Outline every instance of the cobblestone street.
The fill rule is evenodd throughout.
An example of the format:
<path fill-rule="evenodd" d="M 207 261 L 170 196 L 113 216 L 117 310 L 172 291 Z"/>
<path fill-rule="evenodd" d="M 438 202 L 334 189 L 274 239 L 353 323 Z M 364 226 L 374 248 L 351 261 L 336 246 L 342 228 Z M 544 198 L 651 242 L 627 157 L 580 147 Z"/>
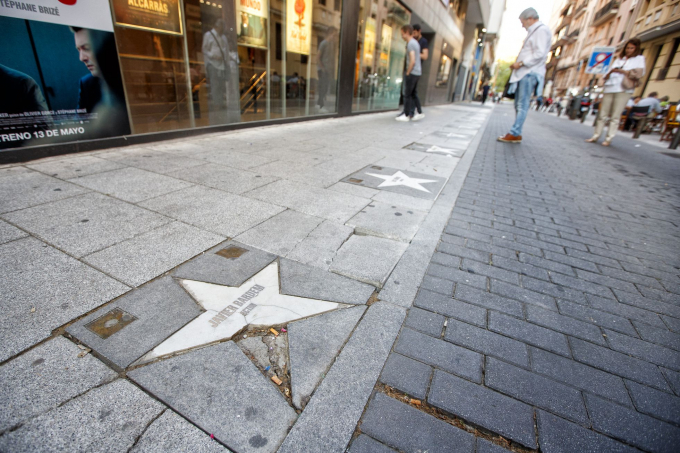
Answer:
<path fill-rule="evenodd" d="M 354 442 L 351 452 L 390 451 L 375 440 L 400 451 L 474 451 L 477 434 L 477 452 L 503 451 L 487 442 L 545 452 L 589 452 L 641 450 L 675 452 L 680 444 L 680 329 L 680 160 L 626 138 L 616 138 L 611 149 L 582 142 L 591 135 L 589 128 L 535 112 L 529 116 L 522 145 L 500 144 L 494 139 L 507 131 L 515 114 L 507 104 L 496 108 L 435 254 L 360 425 L 361 434 Z"/>

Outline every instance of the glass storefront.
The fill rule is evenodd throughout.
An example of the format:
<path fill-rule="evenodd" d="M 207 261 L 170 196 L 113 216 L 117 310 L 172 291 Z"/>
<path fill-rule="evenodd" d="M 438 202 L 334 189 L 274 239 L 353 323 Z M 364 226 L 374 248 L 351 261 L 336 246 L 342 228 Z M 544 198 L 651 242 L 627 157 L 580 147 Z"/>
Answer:
<path fill-rule="evenodd" d="M 241 122 L 315 115 L 337 112 L 336 93 L 339 50 L 338 43 L 342 4 L 341 0 L 179 0 L 185 36 L 175 34 L 171 27 L 134 28 L 117 22 L 115 28 L 123 71 L 123 78 L 129 101 L 132 126 L 135 133 L 210 126 Z"/>
<path fill-rule="evenodd" d="M 405 60 L 405 50 L 406 44 L 402 38 L 400 30 L 403 25 L 410 23 L 411 17 L 410 12 L 395 0 L 385 0 L 378 3 L 373 0 L 361 0 L 360 7 L 354 90 L 354 100 L 352 110 L 356 112 L 363 111 L 391 109 L 398 108 L 400 99 Z"/>

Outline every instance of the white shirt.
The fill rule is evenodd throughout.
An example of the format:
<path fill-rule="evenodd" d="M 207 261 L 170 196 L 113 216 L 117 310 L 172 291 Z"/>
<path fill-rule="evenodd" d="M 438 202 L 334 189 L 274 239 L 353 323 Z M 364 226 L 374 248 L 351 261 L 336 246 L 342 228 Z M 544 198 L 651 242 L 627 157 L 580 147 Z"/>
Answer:
<path fill-rule="evenodd" d="M 627 71 L 634 69 L 642 69 L 642 76 L 644 76 L 646 65 L 644 55 L 640 55 L 629 59 L 624 57 L 615 60 L 611 66 L 610 71 L 616 68 L 620 68 Z M 611 73 L 608 80 L 605 82 L 604 89 L 604 93 L 619 93 L 625 91 L 622 86 L 622 82 L 624 78 L 624 75 L 619 73 Z M 628 93 L 633 93 L 634 90 L 627 90 Z"/>
<path fill-rule="evenodd" d="M 214 28 L 204 34 L 202 48 L 205 62 L 210 64 L 219 70 L 225 69 L 225 60 L 229 59 L 228 44 L 227 39 L 225 35 L 220 35 Z"/>
<path fill-rule="evenodd" d="M 523 65 L 519 69 L 513 70 L 509 83 L 513 83 L 520 80 L 529 73 L 534 73 L 544 77 L 546 72 L 545 64 L 551 45 L 551 32 L 548 26 L 538 21 L 527 29 L 528 33 L 521 50 L 517 58 L 518 62 L 522 61 Z"/>

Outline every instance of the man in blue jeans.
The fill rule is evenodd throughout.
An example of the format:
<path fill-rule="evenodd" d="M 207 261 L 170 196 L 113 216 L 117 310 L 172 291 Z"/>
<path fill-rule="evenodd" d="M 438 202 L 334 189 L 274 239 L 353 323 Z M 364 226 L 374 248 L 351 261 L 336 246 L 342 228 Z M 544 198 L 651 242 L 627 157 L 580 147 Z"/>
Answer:
<path fill-rule="evenodd" d="M 546 70 L 545 63 L 551 44 L 551 31 L 546 25 L 539 21 L 539 16 L 535 9 L 529 8 L 522 12 L 519 18 L 523 26 L 528 33 L 515 63 L 510 66 L 513 71 L 510 78 L 508 93 L 515 93 L 516 120 L 509 133 L 498 138 L 499 141 L 509 143 L 522 143 L 522 130 L 529 108 L 532 96 L 536 93 L 542 93 Z"/>

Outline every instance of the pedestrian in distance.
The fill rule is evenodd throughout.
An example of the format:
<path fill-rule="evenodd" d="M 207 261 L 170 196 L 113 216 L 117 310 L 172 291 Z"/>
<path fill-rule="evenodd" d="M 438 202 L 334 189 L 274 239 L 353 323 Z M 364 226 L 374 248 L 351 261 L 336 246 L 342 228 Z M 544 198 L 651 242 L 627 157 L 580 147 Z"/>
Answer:
<path fill-rule="evenodd" d="M 628 41 L 622 50 L 619 58 L 611 64 L 611 68 L 605 76 L 604 94 L 595 124 L 594 135 L 585 142 L 592 143 L 597 142 L 602 134 L 605 124 L 608 123 L 608 131 L 603 146 L 609 146 L 617 131 L 621 113 L 624 109 L 640 78 L 644 76 L 645 66 L 645 59 L 641 52 L 641 41 L 635 38 Z"/>
<path fill-rule="evenodd" d="M 485 104 L 486 101 L 490 90 L 490 85 L 487 83 L 486 82 L 482 88 L 482 104 Z"/>
<path fill-rule="evenodd" d="M 407 42 L 407 65 L 404 80 L 404 113 L 396 118 L 397 121 L 406 122 L 413 120 L 415 109 L 415 92 L 418 81 L 422 73 L 420 54 L 420 47 L 413 35 L 413 27 L 407 24 L 401 27 L 401 33 L 402 39 Z"/>
<path fill-rule="evenodd" d="M 508 94 L 515 94 L 515 101 L 516 119 L 509 133 L 498 138 L 499 141 L 509 143 L 522 143 L 522 130 L 530 105 L 532 97 L 535 93 L 542 93 L 546 71 L 546 59 L 550 50 L 552 35 L 549 27 L 540 21 L 538 14 L 534 8 L 528 8 L 521 13 L 519 18 L 523 28 L 527 29 L 527 35 L 515 63 L 510 66 L 512 73 L 509 81 Z"/>
<path fill-rule="evenodd" d="M 420 47 L 420 54 L 421 64 L 422 66 L 422 61 L 426 61 L 429 57 L 429 44 L 427 39 L 422 36 L 421 27 L 419 24 L 413 24 L 413 37 L 417 40 Z M 415 100 L 415 104 L 416 112 L 413 118 L 414 122 L 423 119 L 425 116 L 423 112 L 420 100 L 418 95 L 417 88 L 417 83 L 414 94 Z"/>

